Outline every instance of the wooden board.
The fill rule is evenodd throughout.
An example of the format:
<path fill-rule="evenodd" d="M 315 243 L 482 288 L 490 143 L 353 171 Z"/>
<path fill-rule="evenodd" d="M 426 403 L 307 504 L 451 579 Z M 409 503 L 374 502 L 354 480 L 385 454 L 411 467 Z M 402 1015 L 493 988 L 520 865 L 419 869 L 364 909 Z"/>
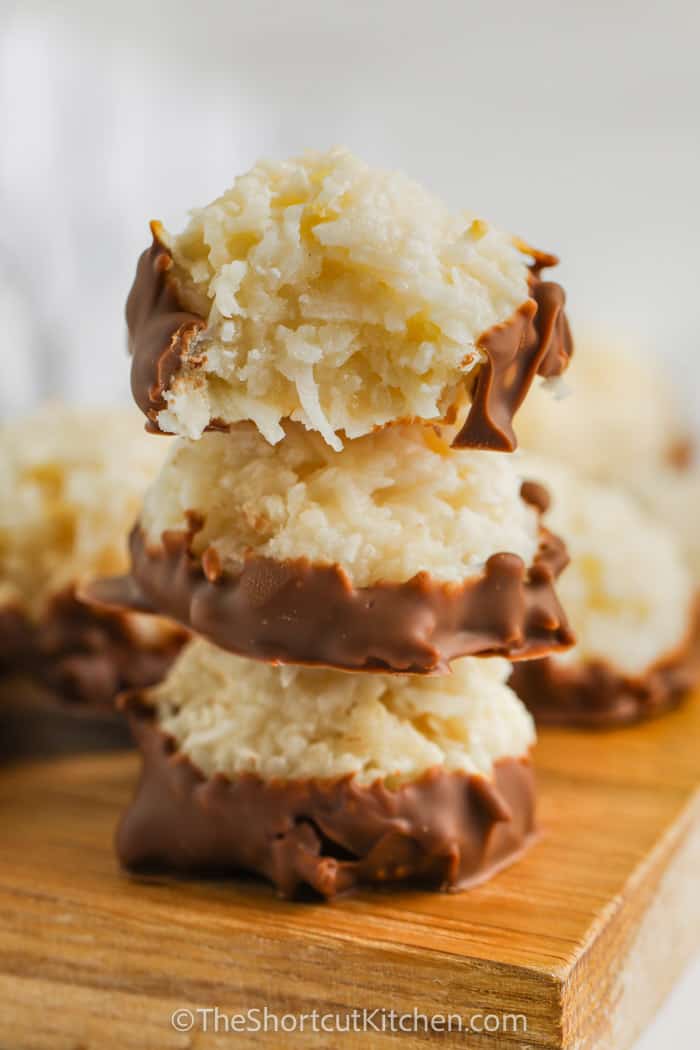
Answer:
<path fill-rule="evenodd" d="M 209 882 L 131 879 L 118 871 L 110 848 L 115 820 L 128 799 L 138 764 L 134 754 L 99 755 L 10 768 L 0 773 L 0 1046 L 5 1050 L 77 1050 L 278 1046 L 335 1047 L 346 1045 L 419 1047 L 440 1044 L 478 1048 L 559 1048 L 625 1050 L 641 1031 L 700 942 L 700 794 L 700 699 L 657 723 L 603 735 L 552 731 L 543 733 L 537 756 L 540 773 L 542 839 L 522 862 L 484 886 L 462 895 L 368 893 L 326 905 L 282 902 L 257 881 Z M 410 1033 L 387 1030 L 399 1022 L 381 1014 L 365 1034 L 315 1033 L 313 1018 L 297 1034 L 226 1032 L 226 1015 L 266 1006 L 271 1013 L 298 1015 L 277 1024 L 300 1025 L 300 1013 L 339 1014 L 341 1027 L 350 1022 L 343 1011 L 380 1008 L 406 1013 L 474 1015 L 477 1026 L 495 1025 L 483 1015 L 517 1014 L 527 1018 L 501 1022 L 500 1035 L 455 1034 L 436 1037 L 419 1017 L 400 1022 L 418 1029 Z M 217 1008 L 221 1015 L 198 1014 L 192 1032 L 176 1032 L 169 1021 L 174 1010 Z"/>

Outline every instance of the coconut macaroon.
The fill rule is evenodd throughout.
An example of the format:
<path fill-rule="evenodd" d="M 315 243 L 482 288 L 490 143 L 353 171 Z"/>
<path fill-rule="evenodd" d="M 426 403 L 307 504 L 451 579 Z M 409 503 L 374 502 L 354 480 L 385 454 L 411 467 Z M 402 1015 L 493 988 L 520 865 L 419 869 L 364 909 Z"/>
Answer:
<path fill-rule="evenodd" d="M 618 485 L 631 492 L 650 513 L 672 531 L 684 552 L 686 561 L 697 583 L 700 579 L 700 532 L 696 526 L 700 505 L 700 472 L 695 461 L 693 437 L 678 400 L 660 365 L 643 355 L 612 345 L 588 343 L 581 346 L 563 384 L 547 390 L 548 383 L 534 386 L 518 418 L 522 449 L 561 461 L 581 475 Z"/>
<path fill-rule="evenodd" d="M 700 586 L 700 529 L 698 525 L 700 518 L 700 470 L 695 462 L 681 464 L 677 469 L 640 469 L 631 480 L 630 487 L 636 497 L 648 511 L 672 531 L 685 556 L 686 563 L 695 583 L 696 588 Z"/>
<path fill-rule="evenodd" d="M 198 639 L 187 645 L 162 684 L 124 700 L 145 761 L 137 794 L 118 831 L 117 846 L 122 863 L 131 868 L 157 865 L 182 870 L 249 870 L 266 876 L 287 896 L 306 886 L 329 898 L 360 883 L 415 879 L 444 888 L 459 888 L 480 880 L 511 860 L 527 845 L 534 827 L 534 791 L 528 755 L 535 736 L 531 717 L 506 684 L 510 666 L 501 659 L 457 661 L 450 676 L 435 678 L 351 674 L 318 668 L 276 667 L 238 658 Z"/>
<path fill-rule="evenodd" d="M 470 412 L 456 439 L 457 445 L 510 450 L 516 445 L 511 422 L 535 375 L 554 376 L 564 371 L 572 350 L 561 288 L 538 275 L 557 258 L 538 253 L 468 212 L 453 214 L 430 193 L 401 174 L 372 169 L 341 148 L 279 163 L 261 162 L 212 203 L 194 212 L 184 232 L 171 237 L 159 223 L 152 223 L 153 245 L 141 258 L 127 306 L 134 397 L 155 428 L 196 440 L 205 430 L 251 420 L 270 444 L 283 440 L 285 420 L 292 420 L 321 435 L 331 448 L 397 421 L 452 419 L 466 401 Z"/>
<path fill-rule="evenodd" d="M 659 363 L 630 349 L 601 342 L 589 342 L 579 346 L 576 356 L 563 382 L 535 384 L 518 418 L 520 443 L 524 450 L 560 460 L 579 473 L 595 479 L 628 485 L 637 474 L 648 467 L 655 469 L 671 466 L 687 443 L 688 433 L 671 386 Z"/>
<path fill-rule="evenodd" d="M 26 671 L 48 680 L 64 698 L 102 702 L 111 700 L 119 687 L 156 681 L 185 638 L 182 630 L 159 620 L 138 615 L 95 612 L 78 601 L 75 590 L 86 580 L 125 569 L 127 561 L 126 535 L 139 511 L 144 490 L 157 473 L 169 444 L 146 436 L 133 411 L 88 411 L 53 405 L 0 429 L 0 661 L 3 671 Z"/>
<path fill-rule="evenodd" d="M 577 645 L 567 652 L 515 668 L 511 684 L 541 721 L 591 725 L 630 722 L 656 714 L 678 702 L 691 681 L 690 643 L 693 629 L 694 585 L 674 537 L 664 525 L 645 512 L 622 488 L 587 480 L 552 459 L 527 455 L 520 457 L 520 469 L 545 484 L 552 498 L 546 521 L 565 537 L 572 562 L 559 581 L 559 592 L 577 638 Z"/>
<path fill-rule="evenodd" d="M 488 453 L 453 451 L 432 428 L 405 424 L 357 439 L 337 454 L 319 436 L 289 423 L 284 442 L 271 447 L 251 424 L 242 424 L 226 433 L 208 433 L 197 441 L 176 442 L 160 475 L 147 492 L 140 524 L 131 537 L 131 578 L 99 583 L 90 590 L 93 598 L 166 614 L 232 652 L 259 659 L 365 670 L 432 672 L 446 669 L 449 660 L 464 655 L 499 653 L 517 658 L 536 655 L 571 644 L 571 637 L 552 582 L 567 560 L 561 543 L 540 526 L 538 510 L 521 497 L 521 481 L 510 458 Z"/>

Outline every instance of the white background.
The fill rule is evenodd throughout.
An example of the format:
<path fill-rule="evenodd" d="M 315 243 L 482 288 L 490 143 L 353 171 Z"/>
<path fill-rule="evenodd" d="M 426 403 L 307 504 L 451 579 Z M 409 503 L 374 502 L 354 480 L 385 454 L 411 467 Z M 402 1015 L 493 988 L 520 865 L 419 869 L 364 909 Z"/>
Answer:
<path fill-rule="evenodd" d="M 55 2 L 10 4 L 0 2 L 4 16 L 0 50 L 0 301 L 7 331 L 1 349 L 16 379 L 0 407 L 15 406 L 27 372 L 42 394 L 62 387 L 82 400 L 100 395 L 106 400 L 126 390 L 121 309 L 137 253 L 148 241 L 146 221 L 156 216 L 177 229 L 187 208 L 213 198 L 261 154 L 281 155 L 343 142 L 376 164 L 402 167 L 459 206 L 470 208 L 563 258 L 561 273 L 577 328 L 662 354 L 681 383 L 690 408 L 700 415 L 698 396 L 700 327 L 698 236 L 700 171 L 698 5 L 680 0 L 567 4 L 559 0 L 462 3 L 445 0 L 325 0 L 202 0 L 198 2 Z M 50 357 L 38 371 L 17 350 L 32 334 L 36 353 Z M 28 334 L 17 316 L 17 300 L 30 303 L 35 330 Z"/>
<path fill-rule="evenodd" d="M 403 0 L 288 0 L 165 2 L 0 2 L 0 294 L 1 348 L 0 413 L 15 413 L 39 397 L 58 394 L 107 401 L 127 396 L 122 309 L 137 254 L 148 243 L 147 220 L 157 216 L 176 229 L 188 207 L 212 199 L 261 154 L 282 155 L 343 142 L 374 163 L 403 168 L 455 204 L 473 210 L 563 258 L 561 272 L 576 329 L 654 352 L 677 379 L 690 412 L 700 419 L 700 265 L 698 259 L 700 163 L 700 7 L 690 0 L 586 2 Z M 691 1047 L 695 1039 L 682 1011 L 700 991 L 700 970 L 695 969 L 671 1012 L 670 1027 L 648 1034 L 643 1050 Z"/>

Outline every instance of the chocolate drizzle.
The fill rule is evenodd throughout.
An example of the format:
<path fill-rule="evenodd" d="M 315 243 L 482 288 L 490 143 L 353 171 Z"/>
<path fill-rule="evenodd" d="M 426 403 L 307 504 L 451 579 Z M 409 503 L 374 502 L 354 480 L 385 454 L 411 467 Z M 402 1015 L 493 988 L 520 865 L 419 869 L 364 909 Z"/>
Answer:
<path fill-rule="evenodd" d="M 666 457 L 667 464 L 675 471 L 684 472 L 689 470 L 694 467 L 697 456 L 697 447 L 695 439 L 692 435 L 685 435 L 675 439 L 667 450 Z"/>
<path fill-rule="evenodd" d="M 643 721 L 657 716 L 677 706 L 684 698 L 698 677 L 698 659 L 691 646 L 683 646 L 678 652 L 654 665 L 644 673 L 637 676 L 623 674 L 604 660 L 588 661 L 576 664 L 565 664 L 549 658 L 519 664 L 513 667 L 509 684 L 532 712 L 538 724 L 604 729 Z"/>
<path fill-rule="evenodd" d="M 465 423 L 452 444 L 457 448 L 477 448 L 508 452 L 515 450 L 517 441 L 512 424 L 513 417 L 525 398 L 535 377 L 553 378 L 564 372 L 573 353 L 573 342 L 564 309 L 566 295 L 559 284 L 540 280 L 540 267 L 554 265 L 557 261 L 554 256 L 537 256 L 530 277 L 530 297 L 508 321 L 494 326 L 480 338 L 477 346 L 487 354 L 487 359 L 478 372 L 472 394 L 472 403 Z"/>
<path fill-rule="evenodd" d="M 106 605 L 159 613 L 176 621 L 228 651 L 267 662 L 321 665 L 348 670 L 427 674 L 445 672 L 451 659 L 468 655 L 504 655 L 514 660 L 529 658 L 569 647 L 574 640 L 552 584 L 569 560 L 562 542 L 542 527 L 535 562 L 528 568 L 515 554 L 499 553 L 489 558 L 481 572 L 460 582 L 439 582 L 423 571 L 404 583 L 384 582 L 356 589 L 341 565 L 315 564 L 305 558 L 282 561 L 255 555 L 247 557 L 237 572 L 229 569 L 213 573 L 206 559 L 191 554 L 192 537 L 202 524 L 194 519 L 191 532 L 164 532 L 160 546 L 150 546 L 138 525 L 130 537 L 131 575 L 94 582 L 84 593 L 87 600 Z"/>
<path fill-rule="evenodd" d="M 549 508 L 551 501 L 548 489 L 542 484 L 538 482 L 530 480 L 524 480 L 521 485 L 520 494 L 523 501 L 535 508 L 539 515 L 545 514 Z"/>
<path fill-rule="evenodd" d="M 511 422 L 536 376 L 555 377 L 564 371 L 573 352 L 573 343 L 564 310 L 565 293 L 557 283 L 541 281 L 540 271 L 557 263 L 556 257 L 522 246 L 525 252 L 535 258 L 530 273 L 530 296 L 508 320 L 492 327 L 479 338 L 478 345 L 487 357 L 478 370 L 467 420 L 453 442 L 454 447 L 512 451 L 518 446 Z M 157 415 L 167 406 L 164 397 L 197 335 L 206 328 L 206 319 L 184 306 L 181 281 L 176 273 L 171 251 L 164 242 L 161 223 L 151 222 L 152 244 L 140 257 L 134 281 L 127 301 L 126 314 L 132 358 L 131 385 L 135 401 L 148 418 L 150 429 L 159 430 Z M 222 420 L 211 420 L 208 429 L 227 429 Z"/>
<path fill-rule="evenodd" d="M 161 868 L 185 872 L 258 873 L 274 884 L 283 896 L 291 897 L 308 887 L 327 899 L 363 884 L 407 881 L 453 890 L 475 885 L 518 857 L 533 839 L 535 798 L 533 773 L 528 759 L 505 759 L 495 764 L 492 778 L 433 768 L 412 781 L 391 789 L 381 782 L 359 785 L 351 775 L 331 780 L 304 779 L 267 781 L 249 773 L 230 779 L 219 773 L 207 779 L 157 726 L 154 712 L 139 694 L 123 699 L 143 760 L 142 774 L 134 799 L 117 832 L 117 852 L 122 864 L 131 869 Z"/>
<path fill-rule="evenodd" d="M 120 691 L 152 685 L 161 680 L 187 638 L 187 632 L 171 625 L 164 625 L 161 633 L 147 642 L 139 640 L 130 622 L 131 616 L 123 611 L 98 610 L 79 600 L 71 587 L 52 597 L 40 619 L 34 623 L 16 609 L 0 610 L 0 670 L 4 674 L 14 673 L 28 675 L 51 690 L 65 702 L 95 706 L 111 705 Z"/>

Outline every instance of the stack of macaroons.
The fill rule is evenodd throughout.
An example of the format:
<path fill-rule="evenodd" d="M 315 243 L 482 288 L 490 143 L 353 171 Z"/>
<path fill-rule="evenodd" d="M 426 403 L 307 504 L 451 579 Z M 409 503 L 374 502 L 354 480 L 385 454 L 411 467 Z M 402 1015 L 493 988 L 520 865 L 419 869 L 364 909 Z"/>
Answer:
<path fill-rule="evenodd" d="M 125 865 L 258 872 L 288 896 L 305 887 L 328 897 L 363 883 L 417 881 L 445 889 L 476 883 L 517 856 L 534 836 L 534 794 L 529 760 L 532 720 L 508 685 L 509 663 L 565 649 L 574 641 L 554 589 L 567 558 L 562 542 L 541 523 L 542 494 L 535 485 L 523 486 L 513 457 L 498 454 L 515 448 L 512 420 L 536 375 L 552 379 L 565 369 L 572 350 L 561 288 L 540 275 L 557 260 L 535 252 L 472 215 L 454 213 L 402 175 L 372 170 L 341 149 L 279 164 L 259 164 L 173 238 L 153 223 L 153 246 L 142 255 L 127 306 L 134 394 L 152 429 L 179 435 L 132 531 L 130 571 L 90 587 L 94 601 L 168 616 L 200 636 L 188 645 L 161 684 L 123 698 L 144 756 L 144 775 L 117 837 Z"/>
<path fill-rule="evenodd" d="M 7 424 L 0 430 L 0 679 L 2 683 L 3 753 L 25 750 L 50 752 L 84 739 L 92 747 L 110 725 L 114 699 L 121 690 L 158 682 L 186 639 L 183 629 L 165 620 L 122 611 L 99 611 L 82 603 L 76 594 L 81 585 L 107 572 L 125 569 L 128 560 L 124 534 L 140 507 L 145 487 L 157 474 L 168 444 L 149 441 L 133 411 L 91 411 L 49 405 L 20 421 Z M 62 718 L 57 702 L 85 716 L 83 722 Z M 98 721 L 96 737 L 86 724 L 92 718 Z M 116 737 L 126 738 L 125 731 L 116 729 Z"/>

